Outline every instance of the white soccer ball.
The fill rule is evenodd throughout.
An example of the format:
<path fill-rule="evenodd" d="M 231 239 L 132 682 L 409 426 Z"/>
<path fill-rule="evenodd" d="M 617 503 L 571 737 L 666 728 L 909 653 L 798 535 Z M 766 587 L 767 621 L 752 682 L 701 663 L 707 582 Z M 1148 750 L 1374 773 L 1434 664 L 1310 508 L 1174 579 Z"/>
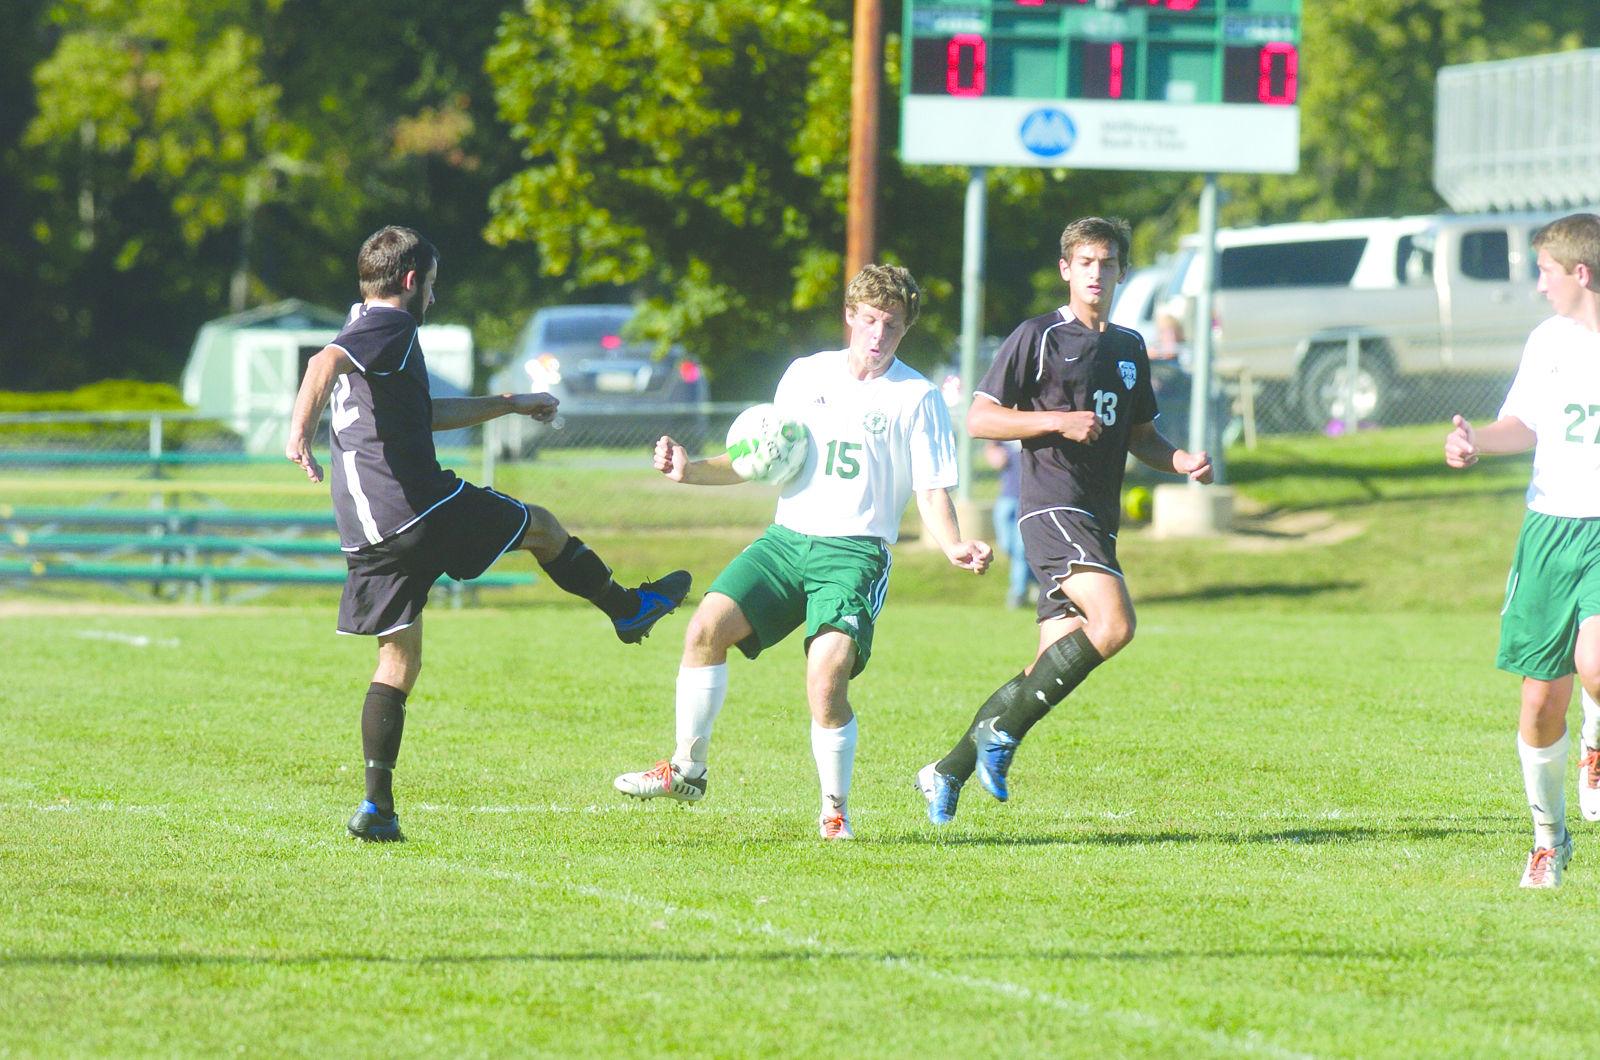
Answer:
<path fill-rule="evenodd" d="M 727 437 L 727 450 L 733 469 L 744 479 L 779 485 L 791 480 L 804 465 L 809 447 L 809 437 L 803 424 L 783 417 L 774 405 L 765 403 L 750 407 L 739 414 L 730 428 Z"/>

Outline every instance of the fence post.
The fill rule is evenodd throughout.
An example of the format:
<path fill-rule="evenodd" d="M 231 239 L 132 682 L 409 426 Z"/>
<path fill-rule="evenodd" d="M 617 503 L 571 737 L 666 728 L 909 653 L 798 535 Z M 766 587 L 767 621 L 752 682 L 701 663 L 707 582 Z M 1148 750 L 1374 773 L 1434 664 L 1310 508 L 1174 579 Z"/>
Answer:
<path fill-rule="evenodd" d="M 1344 433 L 1352 433 L 1360 429 L 1359 418 L 1356 409 L 1356 391 L 1359 372 L 1359 358 L 1360 342 L 1358 334 L 1352 332 L 1347 338 L 1347 345 L 1345 391 L 1345 407 L 1343 421 Z"/>
<path fill-rule="evenodd" d="M 482 487 L 493 488 L 498 451 L 498 439 L 502 417 L 486 421 L 482 426 L 481 438 L 482 450 Z"/>

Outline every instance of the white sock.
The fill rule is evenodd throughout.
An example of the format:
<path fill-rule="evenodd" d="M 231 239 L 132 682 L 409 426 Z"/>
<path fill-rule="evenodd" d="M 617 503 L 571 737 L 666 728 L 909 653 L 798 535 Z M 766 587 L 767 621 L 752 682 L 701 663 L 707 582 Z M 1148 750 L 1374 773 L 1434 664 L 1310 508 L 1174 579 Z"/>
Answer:
<path fill-rule="evenodd" d="M 811 724 L 811 743 L 819 778 L 821 793 L 821 810 L 823 814 L 845 813 L 852 776 L 857 737 L 857 721 L 852 717 L 851 721 L 837 729 L 826 728 L 813 720 Z"/>
<path fill-rule="evenodd" d="M 1565 819 L 1564 775 L 1569 743 L 1568 733 L 1564 733 L 1554 744 L 1543 748 L 1530 747 L 1518 736 L 1517 743 L 1527 796 L 1534 823 L 1536 847 L 1543 848 L 1556 846 L 1566 833 Z"/>
<path fill-rule="evenodd" d="M 1587 690 L 1582 690 L 1581 699 L 1583 711 L 1582 742 L 1589 747 L 1595 747 L 1600 746 L 1600 706 Z"/>
<path fill-rule="evenodd" d="M 680 666 L 676 686 L 676 748 L 672 758 L 673 764 L 685 773 L 697 776 L 705 772 L 708 745 L 714 723 L 725 699 L 727 688 L 727 664 L 723 663 L 705 667 Z"/>

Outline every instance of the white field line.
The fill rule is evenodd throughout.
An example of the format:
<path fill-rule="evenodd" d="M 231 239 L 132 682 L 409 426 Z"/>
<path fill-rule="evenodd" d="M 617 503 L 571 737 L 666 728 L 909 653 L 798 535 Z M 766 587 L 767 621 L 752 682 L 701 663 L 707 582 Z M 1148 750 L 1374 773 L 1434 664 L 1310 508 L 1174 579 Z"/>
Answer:
<path fill-rule="evenodd" d="M 1097 1006 L 1006 980 L 941 971 L 900 957 L 881 958 L 882 966 L 911 976 L 1033 1004 L 1113 1027 L 1128 1026 L 1195 1039 L 1226 1053 L 1248 1053 L 1292 1060 L 1308 1060 L 1312 1055 L 1278 1047 L 1255 1032 L 1237 1036 L 1162 1019 L 1145 1012 Z M 557 888 L 604 902 L 635 908 L 666 918 L 679 917 L 697 921 L 740 937 L 765 937 L 823 958 L 848 959 L 853 955 L 830 946 L 815 934 L 800 934 L 775 926 L 771 921 L 747 919 L 668 902 L 653 897 L 576 882 L 539 879 L 522 872 L 432 857 L 416 859 L 444 870 L 475 875 L 532 888 Z M 0 810 L 19 808 L 50 812 L 82 810 L 173 814 L 177 807 L 151 805 L 135 807 L 103 802 L 76 804 L 0 803 Z M 209 822 L 242 834 L 259 837 L 263 829 L 226 820 Z M 587 812 L 595 809 L 536 805 L 527 812 Z M 273 829 L 281 841 L 299 843 L 305 836 Z M 490 812 L 509 812 L 512 807 L 490 808 Z"/>
<path fill-rule="evenodd" d="M 1249 1053 L 1292 1060 L 1311 1060 L 1312 1055 L 1282 1048 L 1254 1032 L 1238 1036 L 1166 1020 L 1141 1011 L 1101 1007 L 1004 980 L 940 971 L 903 958 L 881 958 L 883 966 L 916 977 L 1040 1005 L 1110 1026 L 1135 1026 L 1144 1030 L 1198 1039 L 1225 1053 Z M 593 885 L 567 882 L 555 884 L 584 896 L 653 912 L 664 918 L 687 917 L 739 936 L 761 935 L 795 948 L 813 951 L 819 958 L 851 956 L 829 946 L 814 934 L 802 935 L 780 928 L 767 921 L 755 921 L 684 906 L 629 892 L 613 890 Z M 435 860 L 439 866 L 529 886 L 551 886 L 551 881 L 537 880 L 517 871 Z"/>
<path fill-rule="evenodd" d="M 82 630 L 73 634 L 80 639 L 99 640 L 123 644 L 140 648 L 146 648 L 151 646 L 172 648 L 180 646 L 180 640 L 172 637 L 153 637 L 141 634 L 133 634 L 114 631 L 92 630 Z"/>

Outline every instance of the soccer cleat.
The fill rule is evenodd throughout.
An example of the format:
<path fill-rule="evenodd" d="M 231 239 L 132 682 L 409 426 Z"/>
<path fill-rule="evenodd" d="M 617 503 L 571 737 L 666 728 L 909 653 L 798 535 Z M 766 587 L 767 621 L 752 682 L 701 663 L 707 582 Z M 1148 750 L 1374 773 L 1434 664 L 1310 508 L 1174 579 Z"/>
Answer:
<path fill-rule="evenodd" d="M 633 644 L 642 642 L 659 620 L 677 609 L 689 592 L 692 585 L 692 577 L 687 570 L 676 570 L 657 580 L 644 582 L 635 590 L 641 599 L 638 611 L 630 618 L 613 620 L 614 628 L 621 642 Z"/>
<path fill-rule="evenodd" d="M 353 838 L 370 842 L 384 842 L 403 841 L 405 837 L 400 831 L 397 814 L 383 815 L 374 803 L 365 800 L 347 823 L 347 830 Z"/>
<path fill-rule="evenodd" d="M 819 819 L 819 833 L 821 838 L 825 840 L 853 840 L 854 836 L 847 816 L 841 812 L 821 815 Z"/>
<path fill-rule="evenodd" d="M 1582 817 L 1589 821 L 1600 821 L 1600 749 L 1581 742 L 1581 752 L 1578 773 L 1578 786 L 1579 804 Z"/>
<path fill-rule="evenodd" d="M 1007 774 L 1020 741 L 995 727 L 994 718 L 986 718 L 975 726 L 972 738 L 976 748 L 976 771 L 982 786 L 998 801 L 1008 801 Z"/>
<path fill-rule="evenodd" d="M 1572 839 L 1569 833 L 1564 835 L 1562 841 L 1554 847 L 1536 848 L 1530 851 L 1524 873 L 1521 880 L 1521 887 L 1531 889 L 1554 889 L 1560 886 L 1564 869 L 1571 860 L 1573 849 Z"/>
<path fill-rule="evenodd" d="M 696 802 L 705 796 L 707 782 L 704 770 L 698 777 L 685 776 L 670 760 L 662 760 L 649 770 L 621 774 L 614 779 L 614 788 L 627 796 L 643 799 L 666 797 L 683 802 Z"/>
<path fill-rule="evenodd" d="M 930 763 L 919 771 L 916 777 L 916 785 L 927 802 L 927 815 L 931 823 L 938 825 L 950 823 L 955 817 L 958 800 L 963 781 L 939 772 L 936 763 Z"/>

